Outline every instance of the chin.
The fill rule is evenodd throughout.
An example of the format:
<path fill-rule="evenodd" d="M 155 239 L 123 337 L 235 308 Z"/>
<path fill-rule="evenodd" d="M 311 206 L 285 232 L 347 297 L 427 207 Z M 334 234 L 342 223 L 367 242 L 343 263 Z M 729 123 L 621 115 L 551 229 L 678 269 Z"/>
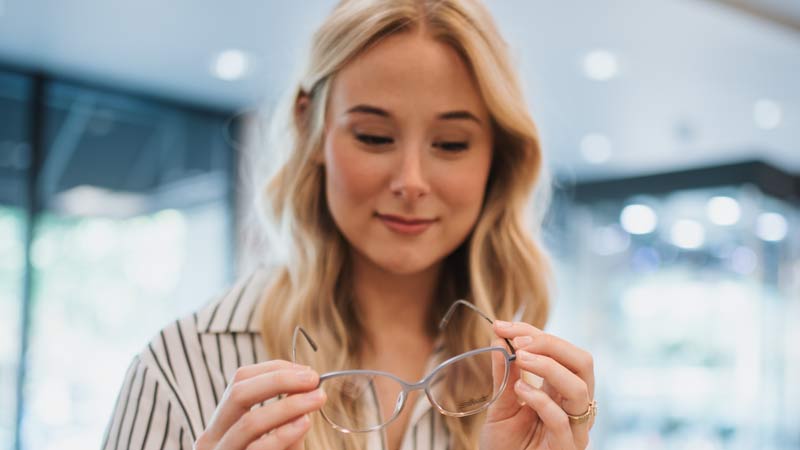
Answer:
<path fill-rule="evenodd" d="M 416 260 L 413 258 L 394 258 L 391 260 L 375 261 L 376 265 L 377 265 L 386 271 L 396 275 L 411 275 L 422 272 L 428 269 L 439 260 Z M 398 256 L 402 256 L 399 253 Z"/>

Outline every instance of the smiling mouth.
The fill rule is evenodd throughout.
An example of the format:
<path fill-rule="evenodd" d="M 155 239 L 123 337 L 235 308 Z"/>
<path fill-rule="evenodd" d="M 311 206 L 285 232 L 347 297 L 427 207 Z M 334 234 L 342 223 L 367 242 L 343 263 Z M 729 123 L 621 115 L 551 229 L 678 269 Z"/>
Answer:
<path fill-rule="evenodd" d="M 429 228 L 433 224 L 438 221 L 438 218 L 430 219 L 411 217 L 405 217 L 375 213 L 375 216 L 380 219 L 389 230 L 400 235 L 419 235 Z"/>
<path fill-rule="evenodd" d="M 416 225 L 429 224 L 437 221 L 438 219 L 412 218 L 393 215 L 376 213 L 376 216 L 384 220 L 406 225 Z"/>

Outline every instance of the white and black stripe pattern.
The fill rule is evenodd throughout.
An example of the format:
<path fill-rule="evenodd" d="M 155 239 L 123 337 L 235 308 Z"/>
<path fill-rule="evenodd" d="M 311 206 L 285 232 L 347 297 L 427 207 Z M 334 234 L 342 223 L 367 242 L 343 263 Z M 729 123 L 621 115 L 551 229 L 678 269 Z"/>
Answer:
<path fill-rule="evenodd" d="M 237 281 L 231 289 L 195 313 L 172 323 L 159 332 L 140 354 L 135 357 L 127 371 L 102 443 L 102 450 L 191 450 L 197 437 L 206 427 L 228 383 L 238 367 L 270 359 L 266 353 L 260 334 L 260 319 L 256 312 L 268 275 L 265 268 L 259 268 L 254 273 Z M 400 450 L 444 450 L 448 448 L 448 435 L 443 418 L 432 408 L 423 394 L 415 407 Z M 386 450 L 385 437 L 373 432 L 370 448 L 376 450 Z"/>

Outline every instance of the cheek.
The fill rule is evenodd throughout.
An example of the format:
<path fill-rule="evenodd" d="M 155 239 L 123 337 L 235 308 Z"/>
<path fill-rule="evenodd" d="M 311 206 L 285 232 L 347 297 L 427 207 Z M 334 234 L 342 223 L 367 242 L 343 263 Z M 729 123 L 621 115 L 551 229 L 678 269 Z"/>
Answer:
<path fill-rule="evenodd" d="M 349 148 L 347 142 L 342 137 L 334 137 L 326 143 L 325 152 L 326 189 L 329 205 L 335 218 L 346 218 L 350 214 L 354 214 L 359 209 L 369 210 L 371 215 L 372 198 L 376 198 L 380 191 L 381 183 L 379 172 L 375 166 L 356 149 Z"/>
<path fill-rule="evenodd" d="M 489 170 L 489 158 L 483 157 L 464 165 L 456 170 L 447 170 L 442 172 L 439 177 L 439 191 L 445 204 L 449 205 L 459 220 L 475 220 L 481 209 Z"/>

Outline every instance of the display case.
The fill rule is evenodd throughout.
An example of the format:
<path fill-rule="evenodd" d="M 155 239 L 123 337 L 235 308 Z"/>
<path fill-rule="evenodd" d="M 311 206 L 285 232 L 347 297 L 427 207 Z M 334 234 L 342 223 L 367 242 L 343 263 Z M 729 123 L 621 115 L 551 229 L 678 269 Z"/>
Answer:
<path fill-rule="evenodd" d="M 596 359 L 600 413 L 593 435 L 592 449 L 800 449 L 800 355 L 797 344 L 800 340 L 800 205 L 794 196 L 793 177 L 783 174 L 789 181 L 783 198 L 776 198 L 753 182 L 718 186 L 674 187 L 674 177 L 646 179 L 584 187 L 559 196 L 547 230 L 555 258 L 558 290 L 550 329 L 568 336 L 591 351 Z"/>

